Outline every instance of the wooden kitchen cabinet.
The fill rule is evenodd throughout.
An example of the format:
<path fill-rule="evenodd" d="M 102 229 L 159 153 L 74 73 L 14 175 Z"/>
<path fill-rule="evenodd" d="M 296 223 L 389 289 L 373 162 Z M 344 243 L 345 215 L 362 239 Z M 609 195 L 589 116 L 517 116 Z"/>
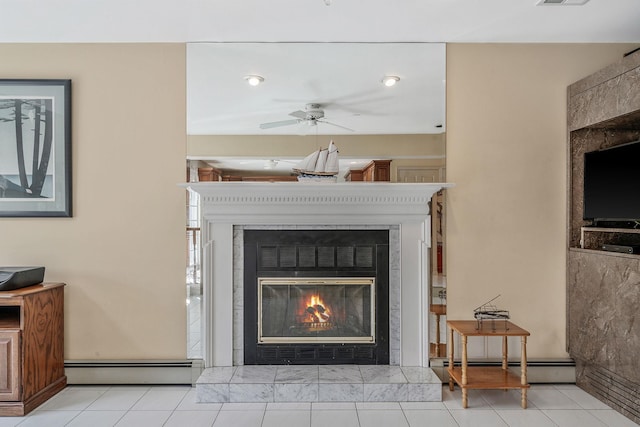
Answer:
<path fill-rule="evenodd" d="M 25 415 L 50 398 L 66 386 L 66 377 L 64 371 L 64 283 L 44 283 L 16 290 L 0 292 L 0 416 L 20 416 Z"/>
<path fill-rule="evenodd" d="M 391 181 L 391 168 L 390 166 L 391 160 L 373 160 L 361 169 L 350 169 L 348 173 L 345 176 L 345 180 L 354 182 L 357 181 Z"/>

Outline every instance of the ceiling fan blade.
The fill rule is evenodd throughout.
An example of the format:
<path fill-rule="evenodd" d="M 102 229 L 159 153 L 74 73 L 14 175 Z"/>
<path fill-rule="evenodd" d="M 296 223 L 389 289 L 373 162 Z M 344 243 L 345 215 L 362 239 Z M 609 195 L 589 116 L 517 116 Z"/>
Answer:
<path fill-rule="evenodd" d="M 307 115 L 308 114 L 304 111 L 298 110 L 288 114 L 291 116 L 296 117 L 300 119 L 306 119 Z"/>
<path fill-rule="evenodd" d="M 300 122 L 300 119 L 292 119 L 290 120 L 279 121 L 273 122 L 263 123 L 258 126 L 262 129 L 276 128 L 274 127 L 276 127 L 292 125 L 296 124 Z"/>
<path fill-rule="evenodd" d="M 329 125 L 344 129 L 345 130 L 352 132 L 355 132 L 355 130 L 331 122 L 323 120 L 317 120 L 318 123 L 328 124 Z"/>

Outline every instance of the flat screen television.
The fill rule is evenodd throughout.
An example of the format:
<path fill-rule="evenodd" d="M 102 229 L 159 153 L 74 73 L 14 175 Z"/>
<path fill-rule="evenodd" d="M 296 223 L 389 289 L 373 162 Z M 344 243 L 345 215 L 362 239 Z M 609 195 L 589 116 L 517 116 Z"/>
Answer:
<path fill-rule="evenodd" d="M 585 220 L 594 220 L 594 226 L 604 222 L 616 224 L 613 226 L 630 227 L 640 227 L 640 182 L 640 140 L 631 143 L 625 144 L 602 150 L 585 153 L 584 158 L 584 195 L 583 216 Z"/>

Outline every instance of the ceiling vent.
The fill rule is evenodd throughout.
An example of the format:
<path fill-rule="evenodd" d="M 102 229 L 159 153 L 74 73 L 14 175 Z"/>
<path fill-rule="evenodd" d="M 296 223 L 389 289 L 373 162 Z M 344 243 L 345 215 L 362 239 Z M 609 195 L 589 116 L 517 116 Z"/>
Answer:
<path fill-rule="evenodd" d="M 573 5 L 578 6 L 586 4 L 589 0 L 541 0 L 536 4 L 539 6 L 549 5 L 566 6 Z"/>

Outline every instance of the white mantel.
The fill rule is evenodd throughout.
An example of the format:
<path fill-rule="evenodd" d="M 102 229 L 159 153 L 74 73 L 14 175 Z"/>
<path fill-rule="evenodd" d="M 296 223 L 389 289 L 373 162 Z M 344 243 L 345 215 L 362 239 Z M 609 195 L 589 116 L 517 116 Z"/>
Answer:
<path fill-rule="evenodd" d="M 402 366 L 428 366 L 428 312 L 429 268 L 430 226 L 429 205 L 432 195 L 441 189 L 454 186 L 446 183 L 332 183 L 205 182 L 183 184 L 200 195 L 201 215 L 203 299 L 203 356 L 206 366 L 233 366 L 233 326 L 234 226 L 269 226 L 296 227 L 303 226 L 352 227 L 399 226 L 400 242 L 400 284 L 399 303 L 400 307 L 399 352 L 398 364 Z"/>

